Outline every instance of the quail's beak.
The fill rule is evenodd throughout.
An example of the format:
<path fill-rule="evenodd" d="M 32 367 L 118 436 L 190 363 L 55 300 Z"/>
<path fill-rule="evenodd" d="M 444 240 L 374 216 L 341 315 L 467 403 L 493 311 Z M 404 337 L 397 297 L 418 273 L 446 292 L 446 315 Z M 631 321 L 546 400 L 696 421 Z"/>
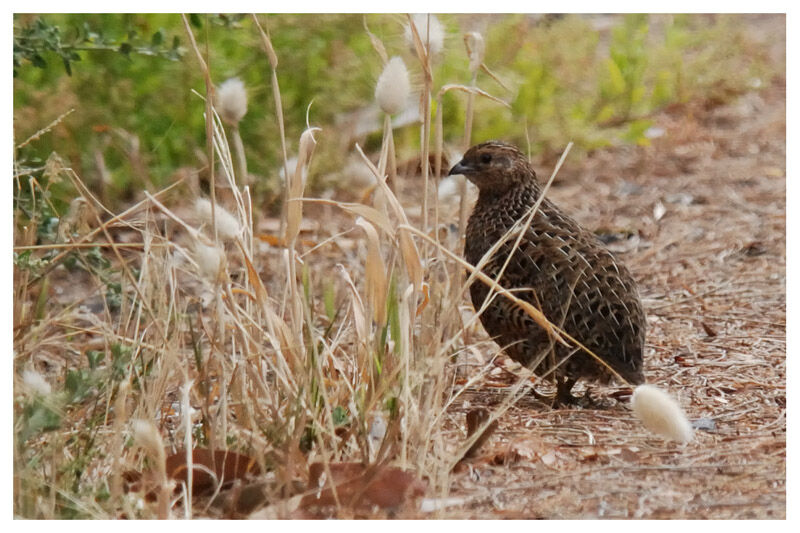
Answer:
<path fill-rule="evenodd" d="M 448 175 L 466 175 L 473 171 L 473 168 L 469 164 L 465 163 L 463 159 L 454 166 L 453 166 Z"/>

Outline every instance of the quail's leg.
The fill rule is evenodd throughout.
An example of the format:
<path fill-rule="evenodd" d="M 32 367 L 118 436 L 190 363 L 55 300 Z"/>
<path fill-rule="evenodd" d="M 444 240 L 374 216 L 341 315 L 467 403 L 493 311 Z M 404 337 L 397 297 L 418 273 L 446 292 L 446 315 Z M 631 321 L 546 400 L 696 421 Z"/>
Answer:
<path fill-rule="evenodd" d="M 581 396 L 575 396 L 570 391 L 577 381 L 577 379 L 564 378 L 558 380 L 556 396 L 553 399 L 553 406 L 579 406 L 585 408 L 595 408 L 604 409 L 609 406 L 604 402 L 593 399 L 590 393 L 592 389 L 587 387 L 585 393 Z"/>
<path fill-rule="evenodd" d="M 565 406 L 578 404 L 580 399 L 571 394 L 571 390 L 577 381 L 578 380 L 566 377 L 562 378 L 558 378 L 556 394 L 554 398 L 554 405 Z"/>

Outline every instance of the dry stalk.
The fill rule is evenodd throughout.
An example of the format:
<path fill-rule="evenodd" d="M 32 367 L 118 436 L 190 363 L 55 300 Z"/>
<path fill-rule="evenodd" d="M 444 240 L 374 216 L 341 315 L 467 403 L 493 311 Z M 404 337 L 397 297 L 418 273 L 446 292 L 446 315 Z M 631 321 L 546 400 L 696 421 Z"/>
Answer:
<path fill-rule="evenodd" d="M 430 108 L 433 80 L 429 53 L 430 47 L 430 15 L 428 15 L 426 42 L 428 46 L 424 46 L 411 15 L 407 15 L 416 53 L 423 70 L 424 78 L 423 77 L 424 86 L 421 94 L 420 111 L 423 121 L 421 132 L 421 154 L 420 158 L 423 181 L 423 229 L 428 230 L 429 164 L 430 124 Z"/>
<path fill-rule="evenodd" d="M 217 241 L 216 230 L 216 218 L 215 214 L 216 202 L 215 159 L 213 137 L 214 137 L 212 120 L 209 120 L 213 113 L 214 88 L 209 69 L 205 60 L 197 45 L 195 38 L 188 19 L 185 14 L 181 15 L 192 49 L 194 50 L 202 71 L 205 83 L 206 93 L 205 98 L 206 108 L 205 113 L 206 121 L 206 144 L 209 164 L 210 188 L 212 211 L 212 226 L 215 232 L 213 240 Z"/>
<path fill-rule="evenodd" d="M 264 50 L 267 55 L 271 69 L 271 83 L 277 118 L 280 136 L 284 170 L 284 175 L 287 179 L 284 185 L 283 196 L 283 202 L 280 233 L 283 234 L 285 227 L 286 215 L 286 211 L 288 204 L 288 185 L 289 169 L 282 102 L 277 75 L 278 59 L 271 42 L 269 35 L 269 30 L 264 30 L 255 14 L 251 14 L 253 20 L 259 33 Z"/>

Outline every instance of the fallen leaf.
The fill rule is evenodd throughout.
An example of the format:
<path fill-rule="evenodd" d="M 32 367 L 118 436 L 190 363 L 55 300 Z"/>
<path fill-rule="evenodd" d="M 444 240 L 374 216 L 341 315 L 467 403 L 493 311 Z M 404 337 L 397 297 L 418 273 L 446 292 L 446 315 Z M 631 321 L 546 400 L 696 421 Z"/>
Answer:
<path fill-rule="evenodd" d="M 194 493 L 201 493 L 210 489 L 216 489 L 217 482 L 226 486 L 237 480 L 259 475 L 262 470 L 253 458 L 233 452 L 224 450 L 216 450 L 212 453 L 209 449 L 193 449 L 192 454 L 193 471 L 192 480 L 192 489 Z M 166 458 L 166 468 L 167 474 L 170 478 L 180 482 L 186 482 L 188 478 L 188 471 L 185 452 L 179 452 Z"/>
<path fill-rule="evenodd" d="M 313 463 L 309 468 L 309 490 L 314 492 L 303 497 L 300 503 L 300 508 L 335 506 L 339 505 L 359 509 L 369 509 L 376 506 L 382 509 L 396 509 L 411 499 L 424 495 L 428 484 L 419 479 L 413 471 L 408 471 L 395 467 L 367 467 L 360 463 L 350 462 L 348 463 L 329 463 L 326 468 L 325 463 Z"/>
<path fill-rule="evenodd" d="M 228 486 L 235 481 L 258 475 L 262 472 L 255 460 L 244 455 L 228 451 L 218 450 L 213 453 L 206 449 L 193 449 L 192 454 L 193 470 L 192 487 L 193 494 L 198 495 L 216 488 L 216 483 L 221 482 L 224 486 Z M 143 472 L 132 470 L 123 473 L 124 492 L 144 492 L 147 501 L 155 501 L 157 482 L 155 474 L 149 470 Z M 168 478 L 180 482 L 187 482 L 186 452 L 180 452 L 169 456 L 166 460 L 166 471 Z M 179 485 L 176 485 L 175 492 L 180 491 Z"/>

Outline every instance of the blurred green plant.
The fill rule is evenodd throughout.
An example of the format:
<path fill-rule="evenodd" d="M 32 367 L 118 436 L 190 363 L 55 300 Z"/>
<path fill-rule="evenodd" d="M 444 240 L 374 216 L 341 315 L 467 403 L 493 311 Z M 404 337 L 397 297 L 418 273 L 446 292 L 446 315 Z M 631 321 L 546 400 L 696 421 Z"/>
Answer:
<path fill-rule="evenodd" d="M 774 69 L 762 49 L 748 41 L 742 17 L 735 15 L 628 15 L 613 17 L 571 15 L 541 19 L 527 14 L 486 18 L 486 63 L 499 77 L 503 86 L 484 74 L 478 76 L 478 86 L 513 104 L 510 110 L 480 97 L 476 102 L 473 141 L 498 137 L 530 147 L 532 154 L 556 154 L 571 139 L 583 152 L 620 143 L 645 143 L 651 115 L 664 106 L 699 99 L 718 103 L 751 88 L 755 79 L 767 82 Z M 24 139 L 69 109 L 77 110 L 49 133 L 17 151 L 17 164 L 40 165 L 56 150 L 92 187 L 104 187 L 106 202 L 123 202 L 138 190 L 164 187 L 179 167 L 204 167 L 204 102 L 192 92 L 205 93 L 202 75 L 193 54 L 183 54 L 184 29 L 179 16 L 166 14 L 15 15 L 14 136 Z M 362 16 L 353 14 L 318 16 L 282 14 L 262 17 L 274 43 L 288 139 L 296 139 L 305 126 L 307 110 L 312 122 L 323 127 L 319 153 L 310 176 L 309 188 L 337 186 L 329 177 L 344 167 L 349 147 L 342 134 L 373 103 L 374 83 L 383 67 L 362 25 Z M 249 171 L 255 176 L 258 190 L 277 200 L 280 183 L 281 151 L 269 78 L 269 65 L 250 18 L 242 15 L 193 15 L 189 21 L 217 84 L 234 75 L 242 79 L 248 89 L 248 113 L 239 124 Z M 470 75 L 460 33 L 471 24 L 465 15 L 440 16 L 448 32 L 444 51 L 434 62 L 434 92 L 447 83 L 468 83 Z M 390 55 L 403 55 L 417 85 L 423 76 L 403 37 L 404 15 L 368 15 L 369 29 L 383 41 Z M 465 98 L 454 91 L 443 98 L 444 139 L 459 143 L 463 133 Z M 411 153 L 420 142 L 415 123 L 397 130 L 398 150 Z M 359 138 L 368 149 L 380 132 L 376 125 L 376 135 Z M 62 61 L 70 75 L 52 65 L 51 56 Z M 82 55 L 81 69 L 70 67 Z M 52 202 L 63 202 L 61 188 Z"/>
<path fill-rule="evenodd" d="M 741 17 L 726 15 L 662 15 L 629 14 L 621 17 L 606 36 L 592 27 L 592 19 L 585 17 L 569 16 L 548 25 L 531 26 L 525 18 L 507 20 L 503 35 L 523 34 L 522 45 L 510 65 L 518 80 L 519 89 L 511 107 L 517 123 L 523 123 L 532 142 L 532 152 L 549 154 L 559 150 L 571 139 L 584 151 L 622 143 L 648 144 L 645 134 L 651 124 L 649 118 L 666 105 L 697 99 L 719 103 L 752 88 L 753 80 L 767 80 L 772 74 L 772 68 L 755 46 L 747 42 Z M 526 131 L 501 132 L 496 134 L 525 144 Z M 494 40 L 487 49 L 491 51 L 502 44 Z M 478 120 L 479 128 L 486 123 Z"/>
<path fill-rule="evenodd" d="M 35 474 L 17 478 L 24 495 L 22 507 L 29 506 L 27 517 L 36 517 L 39 511 L 34 503 L 39 496 L 50 502 L 50 495 L 55 495 L 54 518 L 92 518 L 91 512 L 77 501 L 76 496 L 91 501 L 108 494 L 107 479 L 97 479 L 86 472 L 91 460 L 104 453 L 94 445 L 98 431 L 105 426 L 106 404 L 118 393 L 120 385 L 131 377 L 134 386 L 138 386 L 138 378 L 148 374 L 152 361 L 145 363 L 141 353 L 135 358 L 131 347 L 117 343 L 112 343 L 109 357 L 102 351 L 91 350 L 86 353 L 88 367 L 65 368 L 63 381 L 48 392 L 33 391 L 26 387 L 23 392 L 15 395 L 14 408 L 15 412 L 14 439 L 16 450 L 14 457 L 16 472 L 24 470 Z M 68 423 L 72 412 L 90 410 L 86 424 L 76 427 L 65 436 L 56 432 Z M 47 469 L 41 465 L 52 463 Z M 52 457 L 60 458 L 56 463 Z"/>
<path fill-rule="evenodd" d="M 72 76 L 72 63 L 82 60 L 79 52 L 116 51 L 129 58 L 132 53 L 160 57 L 175 61 L 181 58 L 184 52 L 180 45 L 180 38 L 174 35 L 170 46 L 166 46 L 164 32 L 160 29 L 153 33 L 148 42 L 142 41 L 135 30 L 128 31 L 124 39 L 109 38 L 99 29 L 94 29 L 86 22 L 79 26 L 75 26 L 71 36 L 65 40 L 59 27 L 49 23 L 41 18 L 36 18 L 33 22 L 22 27 L 14 33 L 13 51 L 14 77 L 27 61 L 36 68 L 47 68 L 48 64 L 45 58 L 51 52 L 60 58 L 66 73 Z"/>

